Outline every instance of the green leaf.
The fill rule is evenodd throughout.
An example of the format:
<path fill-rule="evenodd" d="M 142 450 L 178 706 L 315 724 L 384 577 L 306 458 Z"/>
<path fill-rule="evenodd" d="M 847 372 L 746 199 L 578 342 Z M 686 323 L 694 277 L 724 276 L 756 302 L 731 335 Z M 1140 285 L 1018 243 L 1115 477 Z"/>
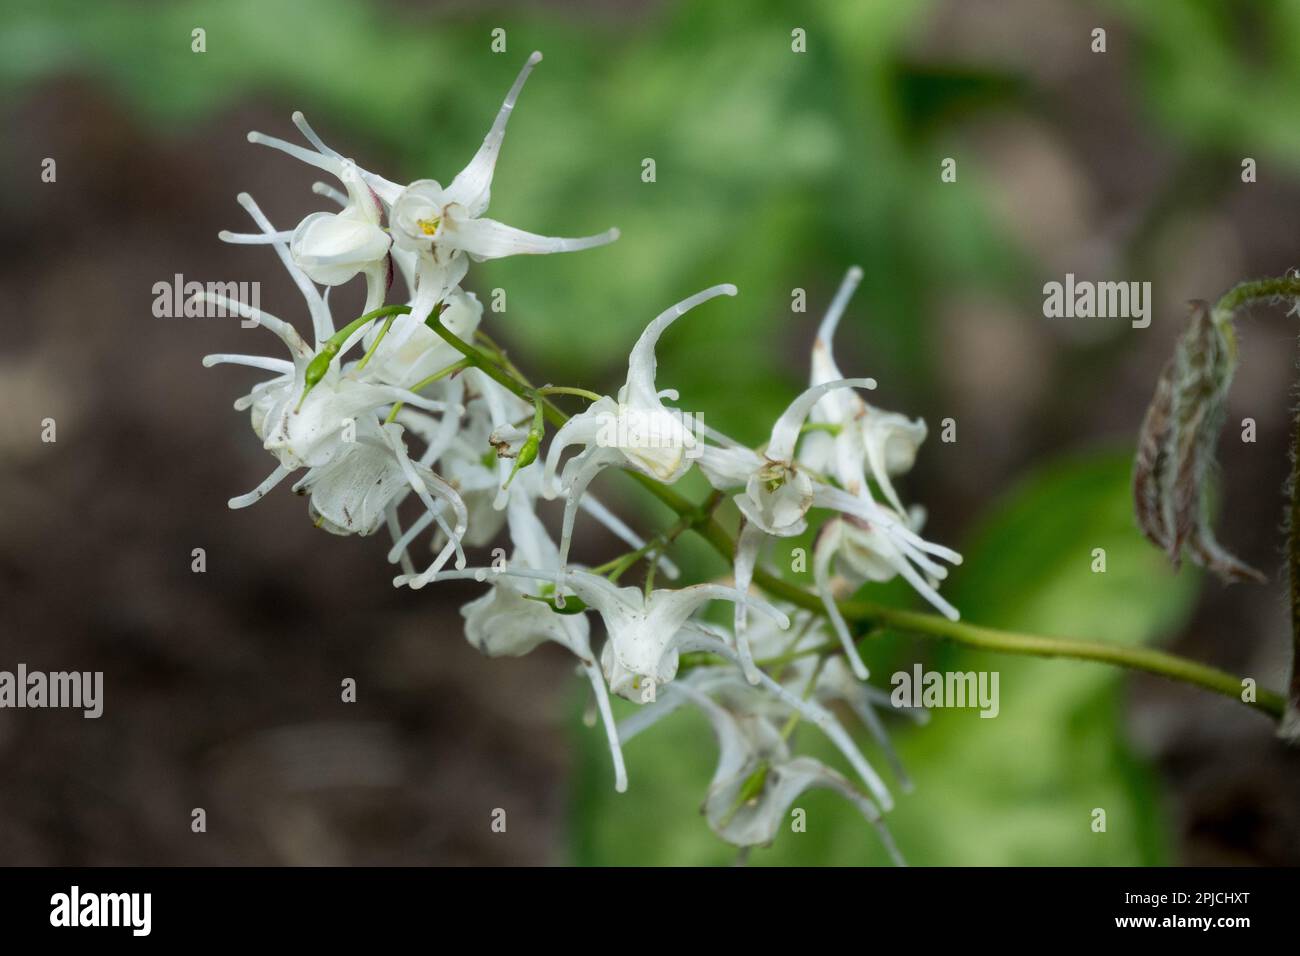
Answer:
<path fill-rule="evenodd" d="M 930 665 L 938 670 L 997 670 L 1000 675 L 1000 714 L 984 720 L 974 711 L 936 711 L 930 725 L 902 737 L 900 749 L 916 780 L 917 793 L 903 798 L 890 823 L 909 860 L 919 863 L 970 865 L 1148 865 L 1163 862 L 1168 840 L 1153 779 L 1125 744 L 1121 670 L 1091 663 L 1007 656 L 943 647 Z M 1080 457 L 1055 465 L 1029 480 L 994 514 L 966 552 L 966 569 L 950 595 L 967 619 L 996 627 L 1048 635 L 1088 637 L 1123 644 L 1144 643 L 1175 630 L 1188 612 L 1198 583 L 1196 574 L 1175 575 L 1138 532 L 1131 515 L 1129 455 L 1124 453 Z M 1106 812 L 1106 833 L 1092 832 L 1092 813 L 1099 808 Z M 1105 549 L 1105 573 L 1093 572 L 1097 548 Z"/>

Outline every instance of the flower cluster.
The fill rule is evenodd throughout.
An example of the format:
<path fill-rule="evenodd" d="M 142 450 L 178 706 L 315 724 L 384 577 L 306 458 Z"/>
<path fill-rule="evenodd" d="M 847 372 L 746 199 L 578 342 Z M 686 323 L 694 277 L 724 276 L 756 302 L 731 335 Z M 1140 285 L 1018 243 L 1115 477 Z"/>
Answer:
<path fill-rule="evenodd" d="M 293 472 L 315 525 L 339 535 L 390 532 L 389 562 L 402 566 L 394 584 L 418 589 L 435 581 L 471 577 L 489 589 L 462 609 L 466 638 L 485 655 L 522 655 L 548 640 L 569 649 L 589 681 L 606 730 L 619 792 L 627 787 L 621 745 L 682 703 L 701 708 L 717 735 L 721 756 L 703 810 L 718 835 L 741 847 L 770 842 L 790 801 L 812 786 L 834 789 L 856 804 L 897 856 L 879 820 L 893 798 L 829 706 L 844 705 L 866 725 L 907 787 L 873 705 L 888 699 L 865 683 L 867 673 L 836 594 L 901 575 L 940 612 L 957 617 L 936 588 L 959 555 L 920 536 L 921 510 L 904 508 L 892 481 L 910 468 L 927 431 L 923 422 L 874 408 L 859 395 L 877 383 L 841 375 L 831 350 L 835 328 L 862 273 L 850 269 L 813 342 L 810 386 L 778 417 L 764 446 L 749 448 L 676 408 L 679 395 L 657 383 L 656 344 L 676 319 L 715 296 L 737 294 L 734 285 L 717 285 L 680 302 L 651 321 L 630 351 L 626 381 L 614 396 L 529 384 L 482 330 L 483 308 L 474 294 L 461 288 L 470 260 L 586 249 L 614 241 L 617 230 L 582 238 L 543 237 L 486 218 L 494 167 L 516 99 L 541 54 L 534 53 L 521 71 L 476 156 L 445 188 L 432 179 L 401 186 L 360 167 L 323 143 L 299 112 L 292 116 L 309 148 L 255 133 L 248 137 L 329 173 L 342 186 L 314 185 L 340 209 L 311 213 L 292 230 L 278 231 L 247 194 L 238 197 L 258 231 L 221 236 L 228 242 L 271 245 L 301 291 L 311 322 L 310 344 L 292 324 L 241 303 L 204 296 L 279 336 L 290 356 L 209 355 L 203 364 L 236 363 L 272 373 L 235 402 L 277 465 L 253 491 L 230 500 L 232 509 L 253 504 Z M 656 575 L 675 582 L 679 572 L 664 553 L 687 523 L 644 540 L 587 492 L 593 478 L 613 466 L 667 486 L 697 466 L 714 489 L 714 508 L 730 496 L 741 516 L 732 582 L 655 588 Z M 750 590 L 766 544 L 804 533 L 813 510 L 826 514 L 812 554 L 815 586 L 824 613 L 768 602 Z M 595 568 L 570 563 L 570 548 L 580 510 L 626 542 L 629 552 Z M 792 755 L 792 734 L 800 722 L 811 722 L 836 745 L 861 785 L 811 757 Z M 367 300 L 361 317 L 336 328 L 327 290 L 364 276 Z M 505 532 L 509 555 L 470 569 L 465 551 L 493 545 Z M 730 627 L 705 623 L 699 612 L 717 600 L 735 606 Z M 557 542 L 540 516 L 544 500 L 564 499 Z M 619 727 L 613 720 L 610 691 L 642 707 Z M 587 398 L 587 409 L 566 419 L 551 400 L 558 394 Z M 606 635 L 600 654 L 593 652 L 589 612 L 600 619 Z M 620 585 L 619 578 L 639 562 L 646 568 L 643 586 Z M 404 301 L 388 304 L 395 273 L 402 273 Z M 428 533 L 430 559 L 417 562 L 415 543 Z M 548 419 L 558 427 L 543 455 Z"/>

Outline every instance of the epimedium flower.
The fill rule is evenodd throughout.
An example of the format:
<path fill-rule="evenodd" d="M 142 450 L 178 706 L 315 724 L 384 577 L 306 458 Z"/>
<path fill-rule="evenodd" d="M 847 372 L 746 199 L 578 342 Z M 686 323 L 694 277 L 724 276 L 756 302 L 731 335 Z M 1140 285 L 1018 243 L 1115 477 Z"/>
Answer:
<path fill-rule="evenodd" d="M 311 280 L 326 286 L 342 285 L 361 273 L 367 280 L 366 313 L 381 305 L 392 280 L 391 237 L 382 225 L 386 206 L 383 195 L 394 197 L 400 187 L 360 167 L 331 148 L 317 136 L 299 110 L 291 118 L 315 149 L 310 150 L 255 131 L 248 133 L 250 143 L 271 146 L 335 176 L 346 190 L 341 194 L 327 188 L 316 190 L 334 196 L 344 208 L 338 213 L 318 212 L 307 215 L 292 232 L 261 235 L 222 233 L 223 241 L 256 244 L 287 241 L 293 261 Z"/>
<path fill-rule="evenodd" d="M 347 449 L 322 466 L 311 468 L 294 486 L 295 493 L 310 495 L 309 510 L 317 526 L 337 535 L 371 535 L 385 522 L 397 541 L 396 509 L 412 491 L 420 499 L 432 521 L 439 521 L 447 539 L 426 573 L 437 573 L 455 553 L 461 567 L 466 562 L 461 547 L 467 525 L 467 511 L 455 489 L 423 464 L 409 460 L 401 426 L 393 423 L 381 425 L 366 420 L 365 431 Z M 456 527 L 449 527 L 441 516 L 449 506 L 455 519 Z"/>
<path fill-rule="evenodd" d="M 538 600 L 544 586 L 539 582 L 501 574 L 495 571 L 473 574 L 476 580 L 486 580 L 490 573 L 493 582 L 490 591 L 461 608 L 465 624 L 465 638 L 487 656 L 522 656 L 546 641 L 557 643 L 573 653 L 591 685 L 598 712 L 604 724 L 615 772 L 615 790 L 621 793 L 627 789 L 626 770 L 603 673 L 590 647 L 588 619 L 582 613 L 559 613 Z M 558 559 L 556 547 L 530 505 L 517 498 L 508 508 L 508 518 L 514 550 L 509 562 L 509 567 L 541 569 L 553 567 Z"/>
<path fill-rule="evenodd" d="M 497 477 L 490 464 L 483 459 L 496 456 L 487 443 L 482 411 L 489 402 L 485 397 L 494 383 L 474 369 L 467 369 L 446 380 L 447 400 L 459 402 L 465 413 L 455 417 L 445 415 L 440 419 L 418 410 L 401 408 L 395 420 L 420 435 L 426 447 L 418 463 L 430 467 L 435 465 L 463 502 L 467 513 L 467 529 L 461 540 L 462 546 L 478 546 L 490 542 L 504 524 L 504 515 L 492 506 L 492 498 L 496 491 Z M 411 543 L 437 520 L 443 510 L 440 505 L 436 512 L 424 511 L 404 530 L 399 530 L 387 557 L 389 563 L 401 562 L 404 573 L 393 580 L 396 586 L 408 585 L 415 589 L 423 587 L 430 579 L 427 573 L 415 573 L 406 554 Z M 448 529 L 440 525 L 438 531 L 445 537 Z M 435 549 L 441 546 L 434 540 Z"/>
<path fill-rule="evenodd" d="M 461 566 L 465 565 L 459 542 L 465 530 L 465 507 L 454 490 L 426 467 L 412 462 L 406 450 L 402 425 L 380 421 L 394 403 L 403 403 L 453 419 L 459 415 L 459 405 L 429 398 L 384 381 L 375 369 L 357 370 L 358 362 L 344 369 L 336 356 L 313 388 L 306 389 L 307 369 L 316 356 L 292 325 L 268 313 L 207 291 L 200 297 L 273 331 L 289 348 L 290 359 L 217 353 L 203 358 L 205 368 L 220 364 L 238 364 L 275 372 L 274 377 L 256 386 L 235 404 L 238 410 L 250 409 L 253 430 L 279 464 L 252 492 L 230 499 L 230 508 L 244 508 L 258 501 L 292 472 L 307 468 L 294 490 L 311 494 L 310 512 L 321 526 L 334 533 L 373 534 L 383 518 L 391 530 L 396 528 L 395 508 L 412 490 L 448 534 L 449 545 L 433 564 L 440 568 L 454 551 Z M 246 193 L 238 197 L 305 297 L 318 343 L 335 336 L 328 303 L 289 254 L 286 241 Z M 450 507 L 456 525 L 448 526 L 434 497 Z M 340 354 L 361 336 L 360 330 L 346 342 Z"/>
<path fill-rule="evenodd" d="M 706 793 L 703 809 L 708 825 L 721 838 L 739 847 L 762 846 L 771 844 L 796 798 L 809 789 L 821 788 L 833 790 L 848 799 L 876 830 L 892 861 L 902 866 L 902 859 L 876 805 L 841 774 L 812 757 L 794 755 L 777 722 L 762 714 L 721 706 L 706 694 L 684 684 L 678 690 L 707 715 L 719 746 L 718 764 Z"/>
<path fill-rule="evenodd" d="M 542 492 L 541 468 L 525 468 L 515 473 L 513 468 L 528 433 L 522 423 L 533 414 L 531 407 L 477 369 L 469 368 L 449 382 L 454 385 L 466 383 L 465 417 L 457 422 L 446 416 L 440 421 L 422 412 L 403 410 L 397 418 L 422 434 L 428 449 L 420 462 L 426 465 L 436 460 L 439 469 L 464 500 L 470 516 L 469 529 L 462 542 L 467 546 L 487 545 L 506 523 L 507 514 L 519 508 L 535 511 Z M 645 540 L 591 495 L 585 495 L 578 506 L 633 550 L 643 547 Z M 389 563 L 399 562 L 411 540 L 433 523 L 434 516 L 425 512 L 398 538 L 388 556 Z M 393 582 L 419 589 L 428 583 L 428 578 L 408 571 Z M 676 579 L 680 571 L 666 556 L 656 555 L 657 565 L 669 579 Z M 517 523 L 511 523 L 511 538 Z"/>
<path fill-rule="evenodd" d="M 294 487 L 295 493 L 309 495 L 309 511 L 316 525 L 334 534 L 367 536 L 373 533 L 386 521 L 390 511 L 410 491 L 407 479 L 376 423 L 370 420 L 363 420 L 353 448 L 335 456 L 324 465 L 310 469 Z"/>
<path fill-rule="evenodd" d="M 312 191 L 335 199 L 343 208 L 337 213 L 319 212 L 310 214 L 292 231 L 275 235 L 274 239 L 288 241 L 295 263 L 313 280 L 327 286 L 342 285 L 361 272 L 367 279 L 367 298 L 363 314 L 380 306 L 392 281 L 395 252 L 391 228 L 391 208 L 403 191 L 403 187 L 363 168 L 325 144 L 308 123 L 301 111 L 292 113 L 293 122 L 311 145 L 310 149 L 255 131 L 248 133 L 248 142 L 273 148 L 336 177 L 344 187 L 344 193 L 317 182 Z M 466 271 L 462 268 L 445 287 L 437 287 L 439 297 L 429 302 L 420 322 L 428 316 L 444 295 L 458 283 Z M 234 242 L 259 243 L 269 239 L 225 233 L 222 238 Z M 390 222 L 389 228 L 382 225 L 386 214 Z"/>
<path fill-rule="evenodd" d="M 779 662 L 773 665 L 773 673 L 786 690 L 826 705 L 841 703 L 851 710 L 877 743 L 903 791 L 911 792 L 913 785 L 894 747 L 877 708 L 923 725 L 929 721 L 929 713 L 923 708 L 896 706 L 888 692 L 860 680 L 842 656 L 821 656 L 817 651 L 825 645 L 824 620 L 808 611 L 789 608 L 793 638 L 764 620 L 752 628 L 749 639 L 756 655 Z"/>
<path fill-rule="evenodd" d="M 605 468 L 615 464 L 629 467 L 664 483 L 673 483 L 688 470 L 701 443 L 693 433 L 684 414 L 663 404 L 662 397 L 678 398 L 675 390 L 659 391 L 656 385 L 656 345 L 664 330 L 688 310 L 718 295 L 735 296 L 736 286 L 722 283 L 687 298 L 657 316 L 644 330 L 630 353 L 627 379 L 615 397 L 604 396 L 564 424 L 552 438 L 545 463 L 545 492 L 549 498 L 563 492 L 566 502 L 560 545 L 560 570 L 566 566 L 578 502 L 595 476 Z M 557 491 L 555 477 L 561 457 L 570 445 L 585 446 L 565 464 Z"/>
<path fill-rule="evenodd" d="M 621 696 L 644 702 L 675 677 L 681 651 L 692 644 L 691 631 L 684 625 L 704 603 L 714 600 L 727 600 L 752 606 L 784 625 L 789 623 L 785 615 L 767 602 L 747 596 L 733 588 L 710 584 L 694 585 L 679 589 L 655 589 L 648 593 L 638 587 L 617 587 L 596 575 L 584 575 L 585 580 L 572 583 L 575 593 L 600 614 L 609 635 L 601 656 L 601 662 L 612 690 Z"/>
<path fill-rule="evenodd" d="M 891 510 L 873 501 L 818 482 L 812 485 L 812 505 L 838 513 L 820 529 L 814 548 L 814 577 L 817 591 L 857 679 L 866 680 L 869 674 L 835 600 L 829 571 L 837 557 L 847 572 L 845 576 L 855 588 L 868 581 L 881 583 L 901 574 L 922 597 L 945 616 L 955 621 L 960 613 L 937 592 L 938 583 L 947 577 L 948 571 L 936 558 L 957 566 L 963 560 L 956 551 L 923 538 L 918 533 L 920 509 L 913 509 L 913 519 L 902 519 Z M 745 524 L 736 548 L 736 586 L 749 587 L 759 550 L 768 533 L 753 522 Z M 744 649 L 745 621 L 743 614 L 737 616 L 737 642 Z"/>
<path fill-rule="evenodd" d="M 833 567 L 837 564 L 852 590 L 868 581 L 883 582 L 900 575 L 937 610 L 951 620 L 958 620 L 960 612 L 938 593 L 935 585 L 947 575 L 947 570 L 931 558 L 930 553 L 958 565 L 962 559 L 957 553 L 921 539 L 915 530 L 894 522 L 891 513 L 877 508 L 877 514 L 887 521 L 874 520 L 849 512 L 836 516 L 822 527 L 814 544 L 813 567 L 815 586 L 827 615 L 845 648 L 855 672 L 862 680 L 867 676 L 847 625 L 836 601 L 831 576 Z M 923 513 L 914 508 L 911 523 L 919 527 Z"/>
<path fill-rule="evenodd" d="M 801 457 L 808 467 L 834 475 L 844 489 L 853 494 L 870 495 L 864 476 L 868 472 L 891 506 L 900 514 L 906 513 L 890 479 L 912 468 L 919 447 L 927 435 L 927 427 L 922 419 L 911 420 L 900 414 L 876 409 L 853 392 L 835 392 L 824 396 L 814 407 L 810 415 L 812 422 L 828 426 L 835 434 L 812 434 L 804 444 Z M 812 351 L 810 384 L 814 386 L 843 379 L 833 353 L 834 333 L 851 297 L 862 277 L 862 270 L 855 266 L 848 271 L 819 327 Z"/>
<path fill-rule="evenodd" d="M 761 671 L 761 686 L 750 685 L 735 669 L 724 666 L 706 665 L 694 668 L 687 675 L 665 688 L 656 701 L 619 723 L 619 735 L 624 745 L 686 703 L 703 697 L 734 714 L 773 721 L 784 728 L 782 736 L 785 740 L 800 721 L 813 725 L 832 743 L 852 768 L 871 796 L 867 801 L 873 810 L 888 811 L 895 805 L 888 789 L 833 713 L 820 703 L 821 695 L 809 696 L 809 684 L 782 683 Z M 711 629 L 696 625 L 697 639 L 694 647 L 711 651 L 733 662 L 737 660 L 721 636 L 707 637 Z M 755 772 L 748 775 L 750 792 L 747 798 L 758 796 L 764 782 L 763 775 Z M 789 644 L 789 637 L 771 627 L 770 633 Z"/>
<path fill-rule="evenodd" d="M 316 192 L 336 197 L 344 207 L 340 213 L 312 213 L 290 235 L 292 252 L 301 267 L 316 281 L 329 285 L 341 284 L 364 271 L 369 285 L 366 313 L 379 305 L 392 275 L 391 251 L 413 287 L 413 317 L 422 323 L 466 275 L 469 260 L 480 261 L 515 255 L 575 251 L 607 244 L 619 238 L 617 228 L 583 238 L 549 237 L 525 231 L 486 217 L 494 172 L 507 124 L 523 85 L 542 54 L 534 51 L 521 70 L 481 146 L 465 168 L 445 188 L 435 179 L 420 179 L 404 187 L 361 168 L 322 142 L 299 111 L 292 118 L 313 148 L 309 149 L 257 132 L 249 133 L 250 142 L 273 147 L 338 178 L 347 192 L 341 195 L 328 186 L 315 186 Z M 387 231 L 381 225 L 386 211 Z"/>
<path fill-rule="evenodd" d="M 733 668 L 704 666 L 692 671 L 687 680 L 693 687 L 743 702 L 739 705 L 751 709 L 761 706 L 764 713 L 787 719 L 793 714 L 817 727 L 837 748 L 873 795 L 882 810 L 892 810 L 893 799 L 883 782 L 833 713 L 805 694 L 807 688 L 797 691 L 791 690 L 763 670 L 759 670 L 759 686 L 752 685 Z M 683 643 L 683 649 L 709 651 L 738 666 L 739 658 L 731 649 L 732 642 L 716 627 L 693 621 L 683 626 L 693 637 Z M 627 740 L 636 724 L 635 717 L 625 723 L 629 731 L 622 739 Z M 659 718 L 652 713 L 646 719 L 652 721 Z"/>
<path fill-rule="evenodd" d="M 699 642 L 701 634 L 712 647 L 712 634 L 687 627 L 687 622 L 704 604 L 714 600 L 743 602 L 774 619 L 782 626 L 788 625 L 788 616 L 765 600 L 742 594 L 737 589 L 715 584 L 699 584 L 677 589 L 645 589 L 637 587 L 621 587 L 604 577 L 573 567 L 557 574 L 552 564 L 544 570 L 511 566 L 496 573 L 544 581 L 556 590 L 567 586 L 584 604 L 583 610 L 591 609 L 601 617 L 609 637 L 600 659 L 611 692 L 644 703 L 654 699 L 655 689 L 670 683 L 677 672 L 680 651 Z M 469 576 L 471 571 L 442 572 L 434 576 L 437 581 Z"/>
<path fill-rule="evenodd" d="M 800 394 L 777 420 L 762 455 L 735 447 L 706 447 L 701 454 L 701 468 L 715 488 L 722 490 L 742 484 L 745 490 L 733 498 L 743 518 L 735 556 L 735 587 L 748 592 L 761 545 L 770 537 L 792 537 L 803 533 L 807 526 L 806 515 L 813 506 L 853 516 L 860 526 L 873 528 L 889 562 L 902 561 L 911 581 L 919 580 L 908 561 L 915 561 L 939 579 L 947 573 L 928 556 L 932 554 L 959 564 L 960 556 L 948 549 L 923 540 L 890 511 L 863 495 L 851 494 L 830 485 L 797 463 L 795 452 L 805 418 L 813 407 L 834 391 L 851 388 L 875 388 L 873 379 L 843 379 L 817 384 Z M 744 606 L 736 606 L 734 637 L 741 664 L 751 684 L 759 679 L 746 633 L 747 621 Z M 858 678 L 864 681 L 869 674 L 845 626 L 837 629 L 849 662 Z M 922 581 L 921 592 L 928 598 L 934 590 Z"/>
<path fill-rule="evenodd" d="M 585 604 L 598 613 L 606 627 L 608 639 L 601 656 L 601 662 L 611 689 L 614 693 L 643 703 L 653 699 L 656 689 L 670 683 L 676 674 L 680 651 L 693 641 L 692 633 L 683 626 L 705 604 L 716 599 L 748 604 L 784 626 L 789 623 L 786 615 L 764 600 L 747 596 L 733 588 L 712 584 L 700 584 L 678 589 L 654 589 L 648 592 L 638 587 L 620 587 L 605 578 L 575 568 L 564 575 L 564 581 Z"/>
<path fill-rule="evenodd" d="M 735 556 L 735 581 L 738 591 L 748 592 L 760 546 L 768 536 L 789 537 L 801 534 L 807 527 L 806 514 L 817 501 L 818 483 L 794 462 L 794 453 L 802 425 L 812 406 L 830 390 L 847 387 L 874 388 L 876 384 L 873 379 L 851 379 L 817 385 L 798 396 L 775 423 L 767 446 L 762 455 L 747 456 L 737 449 L 703 450 L 701 466 L 714 487 L 723 488 L 743 482 L 745 490 L 733 498 L 743 518 Z M 735 617 L 735 637 L 741 664 L 750 683 L 757 683 L 759 678 L 745 634 L 747 620 L 744 605 L 737 605 Z"/>
<path fill-rule="evenodd" d="M 520 71 L 482 145 L 466 167 L 445 188 L 435 179 L 422 179 L 408 185 L 394 201 L 389 220 L 395 244 L 416 255 L 414 315 L 422 320 L 446 291 L 461 281 L 467 266 L 466 257 L 478 261 L 520 254 L 544 254 L 582 250 L 614 242 L 619 236 L 618 229 L 580 238 L 548 237 L 520 230 L 484 216 L 490 201 L 493 176 L 508 121 L 528 76 L 543 55 L 534 51 Z"/>
<path fill-rule="evenodd" d="M 798 468 L 794 459 L 801 428 L 812 407 L 826 394 L 841 388 L 876 388 L 875 379 L 859 378 L 834 381 L 814 386 L 800 394 L 777 420 L 763 454 L 761 466 L 746 477 L 744 493 L 735 497 L 735 503 L 748 522 L 770 535 L 789 536 L 801 533 L 806 526 L 805 515 L 817 498 L 817 483 L 807 470 Z"/>
<path fill-rule="evenodd" d="M 364 183 L 352 162 L 344 159 L 338 176 L 347 188 L 348 202 L 340 213 L 318 212 L 307 215 L 295 230 L 290 241 L 290 251 L 295 261 L 313 281 L 326 286 L 343 285 L 359 273 L 364 273 L 367 285 L 366 304 L 362 311 L 367 313 L 382 304 L 392 279 L 393 266 L 389 253 L 391 239 L 381 226 L 383 209 L 378 197 Z"/>

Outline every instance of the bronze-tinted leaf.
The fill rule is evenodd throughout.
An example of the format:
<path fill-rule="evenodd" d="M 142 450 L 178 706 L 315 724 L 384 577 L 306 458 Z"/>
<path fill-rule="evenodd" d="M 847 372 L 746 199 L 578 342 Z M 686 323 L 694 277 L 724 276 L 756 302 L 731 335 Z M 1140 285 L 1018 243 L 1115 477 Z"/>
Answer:
<path fill-rule="evenodd" d="M 1171 430 L 1172 388 L 1173 364 L 1172 358 L 1165 366 L 1157 382 L 1155 393 L 1144 417 L 1139 436 L 1133 471 L 1133 490 L 1136 520 L 1139 528 L 1150 541 L 1162 550 L 1169 550 L 1169 535 L 1163 509 L 1163 489 L 1168 463 L 1166 451 Z M 1177 555 L 1171 555 L 1171 559 L 1177 564 Z"/>
<path fill-rule="evenodd" d="M 1137 524 L 1147 537 L 1166 552 L 1176 569 L 1184 554 L 1228 582 L 1245 579 L 1263 580 L 1263 574 L 1236 559 L 1218 544 L 1208 524 L 1207 487 L 1235 363 L 1235 350 L 1204 301 L 1191 302 L 1192 314 L 1189 328 L 1179 341 L 1173 357 L 1162 372 L 1142 426 L 1135 461 L 1133 490 Z"/>

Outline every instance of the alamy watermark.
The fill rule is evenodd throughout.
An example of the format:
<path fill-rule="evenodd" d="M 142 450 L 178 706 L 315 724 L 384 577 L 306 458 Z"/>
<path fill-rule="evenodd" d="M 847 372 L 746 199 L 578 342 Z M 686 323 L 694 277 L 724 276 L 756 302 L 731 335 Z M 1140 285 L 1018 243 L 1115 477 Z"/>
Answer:
<path fill-rule="evenodd" d="M 255 315 L 260 311 L 260 283 L 256 281 L 201 282 L 196 280 L 187 280 L 178 272 L 170 282 L 164 280 L 154 283 L 152 290 L 154 297 L 152 311 L 156 318 L 222 318 L 241 315 L 241 327 L 253 328 L 259 323 L 245 316 L 250 312 Z"/>
<path fill-rule="evenodd" d="M 894 673 L 891 678 L 892 691 L 890 697 L 891 704 L 896 708 L 979 708 L 981 718 L 995 718 L 1000 711 L 999 692 L 1000 673 L 995 671 L 989 672 L 924 671 L 918 662 L 911 672 L 901 671 Z"/>
<path fill-rule="evenodd" d="M 103 711 L 103 672 L 29 671 L 25 663 L 19 663 L 15 672 L 0 669 L 0 708 L 58 708 L 83 709 L 83 718 L 92 719 L 99 718 Z"/>
<path fill-rule="evenodd" d="M 1043 285 L 1043 315 L 1048 318 L 1129 318 L 1133 328 L 1147 328 L 1151 321 L 1151 282 L 1123 281 L 1096 282 L 1076 279 L 1073 273 L 1067 273 L 1064 282 L 1050 281 Z"/>
<path fill-rule="evenodd" d="M 67 893 L 56 893 L 51 896 L 50 925 L 54 927 L 129 927 L 135 937 L 148 936 L 151 931 L 151 892 L 105 893 L 83 892 L 74 884 Z"/>
<path fill-rule="evenodd" d="M 665 407 L 651 410 L 629 409 L 604 421 L 598 430 L 595 443 L 598 447 L 630 449 L 661 449 L 682 450 L 686 459 L 695 459 L 703 454 L 705 434 L 702 413 L 691 413 Z"/>

